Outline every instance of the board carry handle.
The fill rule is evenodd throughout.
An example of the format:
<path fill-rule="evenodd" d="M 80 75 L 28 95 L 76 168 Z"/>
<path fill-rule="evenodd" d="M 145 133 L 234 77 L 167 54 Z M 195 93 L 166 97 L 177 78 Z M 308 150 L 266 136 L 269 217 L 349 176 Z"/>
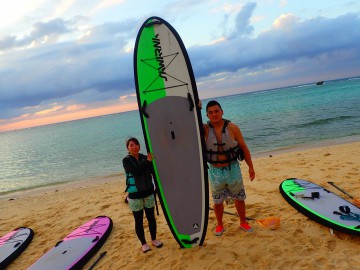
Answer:
<path fill-rule="evenodd" d="M 163 23 L 160 21 L 157 20 L 150 22 L 145 25 L 146 29 L 148 27 L 150 27 L 154 25 L 160 25 Z"/>
<path fill-rule="evenodd" d="M 290 195 L 291 195 L 297 198 L 310 199 L 314 200 L 315 199 L 320 199 L 320 193 L 318 192 L 313 192 L 311 193 L 311 197 L 307 196 L 304 195 L 306 194 L 295 194 L 291 192 L 290 191 Z"/>
<path fill-rule="evenodd" d="M 187 95 L 190 107 L 189 108 L 190 111 L 193 111 L 194 107 L 194 102 L 190 93 L 187 94 L 189 95 Z"/>
<path fill-rule="evenodd" d="M 143 104 L 140 110 L 143 115 L 147 118 L 149 118 L 149 114 L 146 112 L 147 102 L 148 101 L 144 100 Z"/>
<path fill-rule="evenodd" d="M 105 251 L 101 253 L 97 259 L 90 267 L 88 270 L 90 270 L 94 269 L 94 268 L 97 264 L 107 253 L 106 251 Z"/>
<path fill-rule="evenodd" d="M 99 240 L 99 238 L 101 237 L 97 236 L 92 240 L 93 243 Z"/>
<path fill-rule="evenodd" d="M 59 241 L 55 244 L 55 248 L 56 247 L 62 243 L 64 241 L 62 240 L 60 241 Z"/>

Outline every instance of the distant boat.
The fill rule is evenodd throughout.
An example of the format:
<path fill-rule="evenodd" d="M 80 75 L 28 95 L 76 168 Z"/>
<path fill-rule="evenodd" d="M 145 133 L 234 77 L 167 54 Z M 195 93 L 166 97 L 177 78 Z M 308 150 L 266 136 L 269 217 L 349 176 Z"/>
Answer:
<path fill-rule="evenodd" d="M 320 81 L 315 84 L 317 85 L 323 85 L 324 81 Z"/>

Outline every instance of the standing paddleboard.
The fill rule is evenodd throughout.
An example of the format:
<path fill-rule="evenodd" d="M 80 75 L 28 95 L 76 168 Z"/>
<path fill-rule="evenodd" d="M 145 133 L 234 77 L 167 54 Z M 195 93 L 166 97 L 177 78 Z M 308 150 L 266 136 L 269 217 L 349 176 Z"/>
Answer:
<path fill-rule="evenodd" d="M 91 220 L 75 230 L 58 243 L 31 266 L 27 270 L 41 270 L 48 269 L 55 270 L 80 269 L 96 252 L 103 244 L 111 232 L 112 226 L 112 220 L 108 217 L 104 216 L 100 216 Z"/>
<path fill-rule="evenodd" d="M 202 245 L 206 234 L 208 217 L 208 188 L 206 164 L 204 160 L 203 131 L 202 119 L 198 106 L 199 99 L 191 64 L 184 45 L 175 29 L 170 24 L 158 17 L 152 17 L 146 20 L 139 31 L 135 45 L 134 60 L 134 72 L 140 116 L 147 150 L 155 155 L 153 161 L 161 205 L 168 224 L 175 238 L 181 247 L 189 248 L 195 246 Z"/>
<path fill-rule="evenodd" d="M 28 228 L 20 227 L 0 238 L 0 269 L 3 269 L 21 254 L 31 242 L 33 238 L 34 233 L 33 233 L 32 229 Z"/>
<path fill-rule="evenodd" d="M 291 178 L 284 181 L 280 184 L 280 192 L 287 202 L 300 212 L 317 222 L 323 225 L 342 232 L 355 235 L 360 235 L 360 209 L 346 200 L 327 190 L 322 187 L 308 181 L 295 178 Z"/>

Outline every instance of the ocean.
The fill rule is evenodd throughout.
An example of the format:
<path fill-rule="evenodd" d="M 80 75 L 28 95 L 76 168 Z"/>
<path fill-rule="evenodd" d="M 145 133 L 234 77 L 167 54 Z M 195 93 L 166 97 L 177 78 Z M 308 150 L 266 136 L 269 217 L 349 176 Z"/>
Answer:
<path fill-rule="evenodd" d="M 143 147 L 141 152 L 146 153 L 138 111 L 130 111 L 122 113 L 38 127 L 8 132 L 0 133 L 0 196 L 17 191 L 25 190 L 62 183 L 79 181 L 123 174 L 122 159 L 127 153 L 125 143 L 128 137 L 137 137 Z M 346 139 L 352 141 L 360 141 L 360 78 L 352 78 L 332 81 L 327 81 L 322 85 L 311 84 L 235 95 L 216 98 L 222 106 L 224 111 L 224 117 L 239 125 L 251 153 L 255 155 L 277 150 L 309 145 L 334 140 Z M 203 109 L 203 122 L 207 121 L 206 114 Z M 203 100 L 203 108 L 209 100 Z"/>

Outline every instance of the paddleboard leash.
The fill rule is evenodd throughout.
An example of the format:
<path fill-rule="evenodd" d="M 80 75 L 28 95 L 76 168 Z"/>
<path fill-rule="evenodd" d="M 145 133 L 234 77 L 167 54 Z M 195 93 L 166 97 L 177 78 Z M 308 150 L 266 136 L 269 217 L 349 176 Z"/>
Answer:
<path fill-rule="evenodd" d="M 348 193 L 339 187 L 333 182 L 329 181 L 331 182 L 326 182 L 333 186 L 340 191 L 348 196 L 350 197 L 348 198 L 354 199 L 353 196 L 352 196 Z"/>
<path fill-rule="evenodd" d="M 105 251 L 101 253 L 97 259 L 90 267 L 88 270 L 93 270 L 94 268 L 97 264 L 107 253 L 106 251 Z"/>

